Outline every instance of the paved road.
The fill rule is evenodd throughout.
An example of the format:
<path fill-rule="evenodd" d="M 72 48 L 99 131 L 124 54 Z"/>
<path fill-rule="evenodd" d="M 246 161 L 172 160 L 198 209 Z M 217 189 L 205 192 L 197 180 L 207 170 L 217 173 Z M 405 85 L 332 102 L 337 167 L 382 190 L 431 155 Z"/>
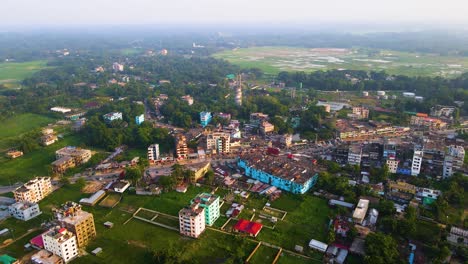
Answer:
<path fill-rule="evenodd" d="M 8 193 L 13 191 L 17 188 L 21 186 L 23 184 L 14 184 L 16 185 L 6 186 L 0 186 L 0 194 L 3 194 Z"/>

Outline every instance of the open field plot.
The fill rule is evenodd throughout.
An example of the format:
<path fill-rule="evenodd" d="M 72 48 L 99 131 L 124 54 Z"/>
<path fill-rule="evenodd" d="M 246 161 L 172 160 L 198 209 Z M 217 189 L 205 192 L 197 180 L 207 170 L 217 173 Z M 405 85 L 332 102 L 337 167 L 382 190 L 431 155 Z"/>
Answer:
<path fill-rule="evenodd" d="M 50 165 L 55 159 L 55 151 L 63 147 L 72 145 L 73 146 L 78 146 L 82 145 L 82 141 L 78 135 L 68 135 L 54 144 L 46 147 L 42 147 L 23 156 L 12 160 L 4 160 L 0 161 L 0 185 L 6 185 L 17 182 L 24 182 L 36 176 L 44 176 L 50 174 Z"/>
<path fill-rule="evenodd" d="M 259 212 L 260 214 L 267 215 L 269 216 L 278 218 L 280 220 L 284 220 L 287 214 L 287 211 L 282 210 L 267 206 L 266 205 L 263 209 L 263 211 Z"/>
<path fill-rule="evenodd" d="M 11 83 L 15 83 L 19 82 L 25 78 L 30 76 L 36 72 L 42 69 L 46 68 L 47 61 L 43 60 L 37 60 L 39 61 L 22 62 L 16 63 L 18 62 L 4 62 L 0 63 L 0 84 Z"/>
<path fill-rule="evenodd" d="M 19 114 L 1 121 L 3 129 L 0 130 L 0 152 L 3 152 L 14 146 L 11 146 L 11 141 L 21 135 L 34 129 L 39 129 L 42 127 L 54 122 L 54 119 L 41 115 L 29 113 Z"/>
<path fill-rule="evenodd" d="M 178 231 L 179 227 L 179 222 L 178 217 L 174 216 L 170 216 L 156 211 L 150 210 L 143 208 L 139 208 L 139 209 L 133 216 L 134 218 L 152 223 L 156 225 L 159 225 L 164 227 L 166 226 L 175 230 Z"/>
<path fill-rule="evenodd" d="M 120 207 L 125 207 L 129 211 L 135 212 L 139 207 L 141 207 L 157 211 L 171 215 L 177 216 L 180 209 L 190 204 L 190 200 L 194 198 L 198 194 L 202 192 L 210 192 L 210 189 L 206 187 L 189 186 L 189 187 L 186 193 L 179 193 L 175 191 L 164 193 L 159 196 L 141 196 L 125 194 L 124 195 L 119 206 Z"/>
<path fill-rule="evenodd" d="M 287 217 L 282 221 L 278 221 L 274 230 L 266 228 L 261 231 L 258 237 L 259 240 L 275 244 L 289 250 L 294 250 L 294 245 L 299 245 L 307 248 L 308 242 L 313 238 L 321 241 L 325 241 L 326 235 L 327 225 L 329 217 L 332 213 L 325 200 L 308 195 L 300 196 L 288 194 L 284 194 L 278 199 L 272 203 L 272 207 L 288 211 Z"/>
<path fill-rule="evenodd" d="M 109 193 L 99 204 L 99 206 L 107 208 L 113 208 L 119 203 L 122 198 L 121 194 L 115 193 Z"/>
<path fill-rule="evenodd" d="M 460 57 L 443 56 L 432 54 L 402 52 L 386 50 L 376 50 L 360 48 L 347 49 L 331 48 L 310 48 L 288 47 L 253 47 L 249 48 L 238 48 L 231 50 L 222 51 L 213 55 L 214 57 L 227 60 L 242 67 L 250 68 L 254 67 L 262 69 L 266 74 L 276 74 L 281 71 L 304 71 L 309 72 L 319 70 L 337 69 L 360 70 L 370 71 L 371 70 L 384 70 L 389 73 L 394 74 L 402 74 L 416 76 L 424 75 L 451 76 L 458 75 L 468 70 L 468 58 Z"/>
<path fill-rule="evenodd" d="M 270 247 L 263 245 L 261 245 L 254 254 L 250 260 L 249 263 L 253 264 L 268 263 L 272 263 L 279 251 L 278 249 Z"/>
<path fill-rule="evenodd" d="M 83 144 L 78 135 L 68 135 L 54 144 L 46 147 L 42 147 L 21 157 L 11 160 L 4 160 L 0 161 L 0 185 L 6 185 L 17 182 L 25 182 L 36 176 L 50 175 L 50 163 L 55 160 L 55 151 L 66 146 L 79 146 Z"/>
<path fill-rule="evenodd" d="M 298 256 L 286 253 L 283 251 L 277 263 L 280 264 L 298 264 L 317 263 L 322 263 L 322 261 L 318 260 L 314 261 L 313 259 L 307 259 L 303 257 Z"/>

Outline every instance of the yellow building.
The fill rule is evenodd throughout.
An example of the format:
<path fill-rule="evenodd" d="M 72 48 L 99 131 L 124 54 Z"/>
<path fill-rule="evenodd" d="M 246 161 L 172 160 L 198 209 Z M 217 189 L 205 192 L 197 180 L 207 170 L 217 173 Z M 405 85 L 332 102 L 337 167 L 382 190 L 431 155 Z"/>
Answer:
<path fill-rule="evenodd" d="M 389 189 L 392 191 L 397 191 L 407 193 L 415 194 L 416 192 L 416 186 L 413 185 L 402 181 L 390 181 L 389 179 L 388 183 L 389 185 Z"/>
<path fill-rule="evenodd" d="M 211 168 L 210 163 L 211 162 L 201 162 L 203 163 L 192 164 L 185 166 L 190 170 L 194 172 L 194 173 L 191 177 L 190 181 L 193 183 L 204 177 L 204 176 L 208 171 Z"/>
<path fill-rule="evenodd" d="M 55 211 L 57 219 L 59 220 L 62 226 L 76 235 L 78 247 L 80 248 L 86 246 L 90 240 L 96 237 L 96 233 L 93 215 L 91 213 L 81 210 L 81 205 L 73 202 L 68 202 L 63 205 L 61 209 Z"/>

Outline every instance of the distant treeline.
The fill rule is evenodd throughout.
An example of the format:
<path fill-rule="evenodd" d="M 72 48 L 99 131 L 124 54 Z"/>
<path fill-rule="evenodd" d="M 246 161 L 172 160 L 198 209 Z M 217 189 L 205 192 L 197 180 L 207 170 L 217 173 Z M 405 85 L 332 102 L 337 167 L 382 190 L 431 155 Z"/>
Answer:
<path fill-rule="evenodd" d="M 281 31 L 277 33 L 263 33 L 251 34 L 243 33 L 227 34 L 197 30 L 190 32 L 142 30 L 125 28 L 121 30 L 103 30 L 96 29 L 89 31 L 69 30 L 65 31 L 51 30 L 43 32 L 0 33 L 0 61 L 7 59 L 13 59 L 17 61 L 24 61 L 56 57 L 55 50 L 68 49 L 72 51 L 72 55 L 83 54 L 103 55 L 122 54 L 123 49 L 133 48 L 142 53 L 147 50 L 153 50 L 168 49 L 171 53 L 176 54 L 205 56 L 226 48 L 261 46 L 291 46 L 317 48 L 322 47 L 350 48 L 359 47 L 414 52 L 435 53 L 443 55 L 468 56 L 468 32 L 438 31 L 370 33 L 365 34 L 323 33 L 306 33 Z M 194 42 L 197 47 L 192 47 Z"/>

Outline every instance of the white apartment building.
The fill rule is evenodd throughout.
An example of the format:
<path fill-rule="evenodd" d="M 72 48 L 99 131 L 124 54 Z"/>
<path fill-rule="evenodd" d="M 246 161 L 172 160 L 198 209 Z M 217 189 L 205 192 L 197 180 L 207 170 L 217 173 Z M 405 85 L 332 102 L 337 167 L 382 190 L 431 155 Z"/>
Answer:
<path fill-rule="evenodd" d="M 15 218 L 23 221 L 27 221 L 41 214 L 43 212 L 41 212 L 38 204 L 36 203 L 22 202 L 18 202 L 9 206 L 8 209 L 11 216 Z"/>
<path fill-rule="evenodd" d="M 207 149 L 214 150 L 215 150 L 219 153 L 230 153 L 230 133 L 222 132 L 213 132 L 209 134 L 208 134 L 206 139 Z"/>
<path fill-rule="evenodd" d="M 201 207 L 198 203 L 195 203 L 190 206 L 184 208 L 179 211 L 180 234 L 194 238 L 198 238 L 205 228 L 205 209 Z"/>
<path fill-rule="evenodd" d="M 66 263 L 73 259 L 78 255 L 78 249 L 76 237 L 73 233 L 64 228 L 56 227 L 51 229 L 42 235 L 42 238 L 44 243 L 44 247 L 46 250 L 51 252 L 62 258 Z"/>
<path fill-rule="evenodd" d="M 148 147 L 148 149 L 147 156 L 149 161 L 152 162 L 156 161 L 154 160 L 159 160 L 160 157 L 159 144 L 153 144 Z"/>
<path fill-rule="evenodd" d="M 414 151 L 413 158 L 411 168 L 411 174 L 412 176 L 416 176 L 419 175 L 421 168 L 423 156 L 423 150 L 421 149 L 416 149 L 416 147 Z"/>
<path fill-rule="evenodd" d="M 465 152 L 464 148 L 461 146 L 454 146 L 452 145 L 447 148 L 446 153 L 444 160 L 443 167 L 443 177 L 446 178 L 452 176 L 455 170 L 459 169 L 463 166 L 464 162 Z"/>
<path fill-rule="evenodd" d="M 37 203 L 48 195 L 52 192 L 52 186 L 50 177 L 38 177 L 31 180 L 26 183 L 22 186 L 13 191 L 15 200 L 18 202 L 24 202 Z"/>

